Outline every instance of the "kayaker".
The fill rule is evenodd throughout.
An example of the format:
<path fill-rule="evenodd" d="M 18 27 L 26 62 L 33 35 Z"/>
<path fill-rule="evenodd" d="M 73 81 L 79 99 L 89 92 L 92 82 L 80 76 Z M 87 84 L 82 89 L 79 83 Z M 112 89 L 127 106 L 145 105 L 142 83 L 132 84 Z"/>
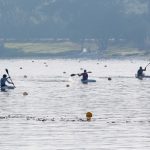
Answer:
<path fill-rule="evenodd" d="M 143 71 L 146 71 L 146 66 L 144 69 L 140 66 L 139 70 L 137 72 L 137 76 L 140 77 L 144 76 Z"/>
<path fill-rule="evenodd" d="M 1 91 L 6 91 L 4 90 L 10 87 L 10 86 L 6 85 L 6 82 L 10 84 L 14 84 L 8 80 L 10 78 L 8 77 L 7 76 L 5 73 L 1 79 Z M 11 87 L 12 87 L 13 86 L 11 86 Z"/>
<path fill-rule="evenodd" d="M 88 74 L 86 70 L 84 70 L 84 72 L 80 74 L 78 74 L 78 76 L 82 76 L 82 81 L 88 80 Z"/>

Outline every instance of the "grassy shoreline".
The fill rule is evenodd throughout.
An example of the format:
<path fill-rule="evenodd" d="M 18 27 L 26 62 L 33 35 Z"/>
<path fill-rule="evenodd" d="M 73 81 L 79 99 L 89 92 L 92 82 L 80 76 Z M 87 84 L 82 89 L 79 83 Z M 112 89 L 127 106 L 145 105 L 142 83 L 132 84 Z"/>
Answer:
<path fill-rule="evenodd" d="M 111 47 L 107 50 L 103 51 L 99 51 L 97 46 L 96 45 L 92 43 L 88 43 L 84 45 L 86 47 L 83 49 L 87 51 L 82 51 L 81 45 L 79 43 L 69 42 L 71 41 L 67 41 L 65 42 L 8 42 L 4 43 L 4 47 L 5 51 L 12 52 L 14 52 L 14 56 L 16 52 L 16 51 L 20 53 L 19 55 L 23 57 L 23 56 L 27 56 L 28 57 L 30 56 L 35 57 L 33 56 L 40 57 L 53 56 L 53 57 L 57 56 L 76 57 L 89 57 L 91 56 L 93 58 L 98 56 L 102 58 L 112 58 L 134 57 L 150 57 L 150 52 L 148 51 L 143 50 L 139 50 L 135 48 L 129 47 L 119 47 L 115 46 Z"/>

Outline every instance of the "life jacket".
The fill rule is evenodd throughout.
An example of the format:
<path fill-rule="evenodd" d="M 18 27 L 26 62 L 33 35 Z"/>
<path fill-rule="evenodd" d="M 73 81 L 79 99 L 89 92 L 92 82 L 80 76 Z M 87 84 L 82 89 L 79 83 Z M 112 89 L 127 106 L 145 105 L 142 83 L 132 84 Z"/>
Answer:
<path fill-rule="evenodd" d="M 1 87 L 6 86 L 5 82 L 7 81 L 7 78 L 1 78 Z"/>
<path fill-rule="evenodd" d="M 139 69 L 137 73 L 139 75 L 137 76 L 142 76 L 143 74 L 143 69 Z"/>
<path fill-rule="evenodd" d="M 83 73 L 82 76 L 82 80 L 87 80 L 88 78 L 88 74 L 87 73 Z"/>

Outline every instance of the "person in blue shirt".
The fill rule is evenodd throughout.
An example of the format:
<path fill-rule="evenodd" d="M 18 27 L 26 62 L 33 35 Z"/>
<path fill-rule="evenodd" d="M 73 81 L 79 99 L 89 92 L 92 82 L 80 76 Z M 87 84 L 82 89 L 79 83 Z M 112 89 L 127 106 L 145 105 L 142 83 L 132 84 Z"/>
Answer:
<path fill-rule="evenodd" d="M 140 77 L 144 76 L 143 72 L 146 71 L 146 66 L 144 69 L 140 66 L 139 70 L 137 72 L 137 77 Z"/>
<path fill-rule="evenodd" d="M 82 79 L 80 80 L 84 81 L 88 80 L 88 74 L 86 70 L 84 70 L 84 72 L 80 74 L 78 74 L 78 76 L 82 76 Z"/>
<path fill-rule="evenodd" d="M 6 82 L 10 84 L 14 84 L 8 80 L 10 78 L 8 77 L 7 76 L 5 73 L 1 79 L 1 91 L 5 91 L 7 89 L 13 89 L 15 87 L 11 86 L 8 86 L 6 83 Z"/>

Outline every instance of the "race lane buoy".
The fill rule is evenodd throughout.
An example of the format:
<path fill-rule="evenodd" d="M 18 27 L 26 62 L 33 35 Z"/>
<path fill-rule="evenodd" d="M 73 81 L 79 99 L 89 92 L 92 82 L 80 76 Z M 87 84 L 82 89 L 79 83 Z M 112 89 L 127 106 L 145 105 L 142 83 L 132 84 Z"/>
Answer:
<path fill-rule="evenodd" d="M 27 92 L 23 92 L 23 96 L 27 96 L 29 94 Z"/>
<path fill-rule="evenodd" d="M 69 83 L 68 85 L 67 83 L 66 87 L 70 87 Z"/>
<path fill-rule="evenodd" d="M 27 75 L 24 75 L 24 78 L 27 78 Z"/>
<path fill-rule="evenodd" d="M 87 112 L 86 115 L 87 121 L 91 121 L 91 119 L 93 115 L 91 112 Z"/>
<path fill-rule="evenodd" d="M 112 81 L 111 77 L 108 77 L 109 82 L 111 79 Z"/>

